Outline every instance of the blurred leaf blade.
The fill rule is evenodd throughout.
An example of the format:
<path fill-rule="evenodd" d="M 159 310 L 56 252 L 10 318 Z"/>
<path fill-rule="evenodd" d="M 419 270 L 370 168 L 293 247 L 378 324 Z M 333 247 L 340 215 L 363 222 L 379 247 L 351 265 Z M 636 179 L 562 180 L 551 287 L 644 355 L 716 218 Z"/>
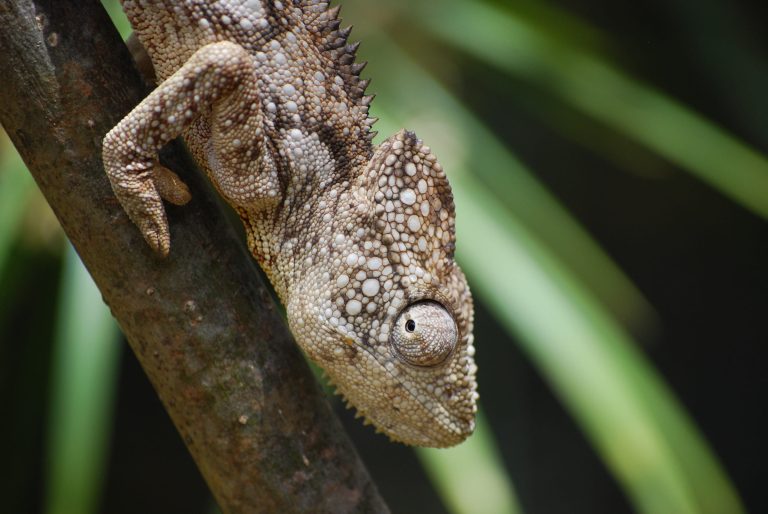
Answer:
<path fill-rule="evenodd" d="M 46 513 L 51 514 L 88 514 L 98 512 L 98 503 L 102 493 L 117 378 L 119 359 L 118 329 L 97 288 L 72 248 L 68 246 L 64 265 L 54 352 L 51 393 L 50 421 L 48 427 L 48 475 Z"/>
<path fill-rule="evenodd" d="M 523 77 L 551 91 L 554 95 L 588 115 L 644 145 L 689 172 L 763 218 L 768 218 L 768 159 L 708 120 L 658 91 L 629 77 L 598 57 L 550 36 L 511 11 L 493 7 L 483 2 L 468 3 L 452 0 L 444 3 L 439 10 L 428 10 L 432 15 L 415 17 L 419 23 L 440 39 L 472 56 L 512 75 Z M 420 3 L 422 9 L 428 9 L 425 3 Z"/>
<path fill-rule="evenodd" d="M 476 431 L 467 441 L 456 447 L 445 449 L 416 448 L 416 453 L 429 477 L 451 514 L 522 514 L 523 511 L 517 499 L 514 487 L 501 461 L 499 450 L 487 421 L 480 410 L 478 414 Z"/>
<path fill-rule="evenodd" d="M 506 328 L 518 336 L 525 349 L 585 431 L 625 489 L 640 512 L 744 512 L 739 498 L 711 452 L 683 410 L 645 359 L 619 327 L 593 300 L 590 294 L 573 279 L 553 255 L 546 250 L 467 174 L 454 174 L 457 207 L 462 215 L 456 219 L 460 233 L 459 255 L 477 294 L 492 310 Z M 483 244 L 488 240 L 496 241 L 494 245 Z"/>
<path fill-rule="evenodd" d="M 11 145 L 4 132 L 0 128 L 0 278 L 2 273 L 12 245 L 20 229 L 22 220 L 30 194 L 34 187 L 34 182 L 19 155 Z"/>
<path fill-rule="evenodd" d="M 120 32 L 122 39 L 127 39 L 132 30 L 129 22 L 120 4 L 117 0 L 100 0 L 103 6 L 116 28 Z"/>

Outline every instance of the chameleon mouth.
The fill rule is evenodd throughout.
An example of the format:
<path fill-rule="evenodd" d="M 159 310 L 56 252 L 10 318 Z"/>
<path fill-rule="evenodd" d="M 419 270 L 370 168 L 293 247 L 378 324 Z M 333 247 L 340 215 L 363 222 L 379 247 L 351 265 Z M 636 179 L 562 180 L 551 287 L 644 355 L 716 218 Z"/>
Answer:
<path fill-rule="evenodd" d="M 436 430 L 424 430 L 424 427 L 414 427 L 408 426 L 406 431 L 401 431 L 397 425 L 383 428 L 381 424 L 345 399 L 345 408 L 355 410 L 355 419 L 361 419 L 363 424 L 373 426 L 375 433 L 386 435 L 390 441 L 412 446 L 439 448 L 445 448 L 454 446 L 462 442 L 475 431 L 475 421 L 471 420 L 465 428 L 458 428 L 452 429 L 436 422 L 432 427 L 440 427 Z"/>
<path fill-rule="evenodd" d="M 333 388 L 333 392 L 341 398 L 346 409 L 353 410 L 355 419 L 360 419 L 364 426 L 372 426 L 376 434 L 382 434 L 388 437 L 391 441 L 413 446 L 444 448 L 454 446 L 462 442 L 474 432 L 475 426 L 475 419 L 464 419 L 452 414 L 448 408 L 437 401 L 431 408 L 418 399 L 411 391 L 406 390 L 409 399 L 416 404 L 421 412 L 420 418 L 426 420 L 433 420 L 428 423 L 411 424 L 405 421 L 393 404 L 384 411 L 385 415 L 377 416 L 372 414 L 359 406 L 361 402 L 349 398 L 341 386 L 335 383 L 328 374 L 324 372 L 324 378 Z M 439 421 L 448 419 L 449 423 Z M 440 412 L 435 412 L 436 407 Z"/>

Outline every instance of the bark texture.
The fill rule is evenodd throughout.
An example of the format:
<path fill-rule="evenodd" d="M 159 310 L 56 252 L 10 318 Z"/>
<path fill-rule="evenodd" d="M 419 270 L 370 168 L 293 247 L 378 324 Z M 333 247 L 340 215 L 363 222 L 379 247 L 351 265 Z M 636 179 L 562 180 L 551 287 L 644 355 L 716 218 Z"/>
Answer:
<path fill-rule="evenodd" d="M 192 190 L 193 200 L 183 208 L 168 206 L 172 243 L 171 256 L 164 260 L 153 255 L 115 200 L 101 164 L 101 139 L 146 93 L 126 49 L 97 0 L 0 0 L 0 121 L 6 129 L 102 293 L 218 501 L 224 513 L 388 512 L 386 507 L 304 361 L 241 239 L 226 219 L 223 206 L 177 146 L 163 163 L 180 173 Z"/>

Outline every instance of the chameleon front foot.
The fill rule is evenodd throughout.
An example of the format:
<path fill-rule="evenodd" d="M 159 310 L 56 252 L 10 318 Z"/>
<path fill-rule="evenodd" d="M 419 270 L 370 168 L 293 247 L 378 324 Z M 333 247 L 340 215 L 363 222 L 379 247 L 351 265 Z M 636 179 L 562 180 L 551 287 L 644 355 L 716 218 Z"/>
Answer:
<path fill-rule="evenodd" d="M 172 203 L 182 204 L 189 200 L 189 191 L 174 173 L 158 164 L 135 164 L 124 166 L 113 166 L 108 158 L 110 145 L 105 143 L 105 157 L 106 167 L 116 196 L 131 220 L 138 228 L 146 241 L 154 252 L 164 257 L 168 255 L 170 248 L 170 236 L 168 222 L 162 201 L 164 197 Z"/>
<path fill-rule="evenodd" d="M 159 164 L 155 164 L 150 170 L 149 177 L 140 186 L 139 192 L 131 195 L 132 199 L 127 199 L 123 196 L 121 201 L 132 221 L 136 224 L 146 241 L 154 252 L 164 257 L 168 256 L 170 249 L 170 238 L 169 227 L 162 199 L 174 205 L 184 205 L 190 201 L 191 195 L 187 186 L 174 172 Z"/>
<path fill-rule="evenodd" d="M 250 184 L 259 170 L 252 165 L 261 166 L 266 157 L 260 155 L 261 138 L 254 135 L 260 131 L 258 98 L 253 82 L 256 73 L 252 57 L 244 48 L 232 42 L 222 41 L 205 45 L 195 51 L 175 73 L 166 79 L 145 99 L 106 135 L 103 144 L 104 165 L 118 199 L 154 251 L 164 256 L 170 251 L 169 230 L 162 199 L 180 206 L 190 200 L 189 190 L 177 175 L 157 162 L 157 153 L 164 145 L 190 127 L 205 113 L 213 113 L 214 120 L 225 117 L 213 125 L 213 150 L 210 155 L 224 166 L 238 167 L 238 173 L 217 169 L 210 170 L 214 179 L 224 177 L 221 189 L 226 193 L 232 184 Z M 194 130 L 210 130 L 204 118 L 204 123 L 196 125 Z M 233 198 L 242 196 L 242 187 L 235 187 Z M 216 135 L 227 134 L 218 149 Z M 253 200 L 246 195 L 245 201 Z"/>

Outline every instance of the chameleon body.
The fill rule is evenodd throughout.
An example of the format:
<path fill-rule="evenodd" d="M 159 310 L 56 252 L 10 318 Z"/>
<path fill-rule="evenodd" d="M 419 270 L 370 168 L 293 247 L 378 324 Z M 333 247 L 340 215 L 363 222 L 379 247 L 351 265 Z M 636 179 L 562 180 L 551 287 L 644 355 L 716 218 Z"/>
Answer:
<path fill-rule="evenodd" d="M 414 445 L 444 447 L 459 443 L 473 431 L 477 400 L 472 329 L 472 299 L 463 273 L 454 261 L 454 204 L 446 175 L 429 148 L 412 133 L 402 130 L 375 148 L 368 109 L 372 97 L 364 95 L 367 82 L 358 77 L 363 64 L 354 63 L 356 45 L 347 43 L 348 29 L 339 29 L 338 10 L 319 0 L 123 0 L 123 8 L 152 61 L 160 86 L 106 135 L 103 145 L 104 164 L 115 194 L 150 246 L 164 256 L 170 251 L 169 231 L 162 200 L 182 204 L 189 200 L 187 188 L 175 174 L 158 163 L 157 152 L 172 139 L 182 134 L 193 156 L 244 223 L 250 250 L 268 275 L 286 308 L 290 328 L 305 353 L 324 369 L 339 392 L 367 419 L 392 439 Z"/>

